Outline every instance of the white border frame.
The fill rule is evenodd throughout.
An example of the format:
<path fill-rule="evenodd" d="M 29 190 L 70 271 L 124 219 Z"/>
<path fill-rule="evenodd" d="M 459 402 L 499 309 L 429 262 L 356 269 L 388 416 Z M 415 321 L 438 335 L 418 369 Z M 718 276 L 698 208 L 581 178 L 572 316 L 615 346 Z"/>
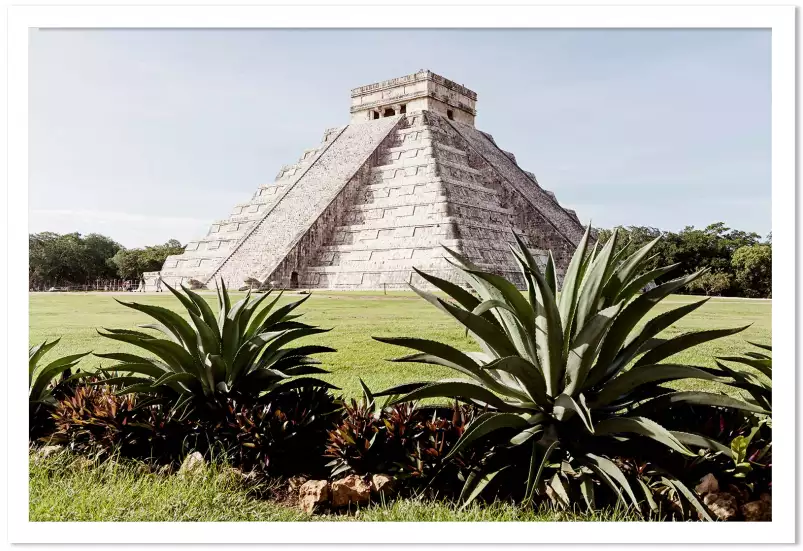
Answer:
<path fill-rule="evenodd" d="M 774 430 L 783 437 L 774 442 L 775 481 L 773 521 L 769 523 L 586 523 L 580 531 L 562 523 L 408 523 L 333 523 L 302 525 L 295 523 L 38 523 L 28 522 L 28 477 L 27 432 L 26 425 L 8 417 L 8 513 L 9 541 L 16 543 L 80 542 L 85 543 L 121 542 L 208 543 L 244 542 L 315 543 L 408 543 L 556 543 L 576 542 L 713 543 L 790 543 L 795 541 L 795 383 L 795 269 L 790 252 L 795 250 L 795 8 L 791 6 L 457 6 L 370 6 L 237 6 L 11 6 L 8 21 L 8 123 L 8 224 L 8 285 L 8 358 L 7 413 L 24 411 L 25 372 L 18 367 L 27 363 L 28 324 L 10 323 L 28 316 L 27 280 L 23 266 L 27 264 L 27 211 L 28 153 L 27 102 L 28 27 L 156 27 L 189 28 L 283 27 L 304 28 L 344 27 L 357 28 L 385 27 L 604 28 L 768 28 L 772 30 L 772 209 L 774 246 L 781 251 L 774 259 L 773 356 L 783 368 L 774 373 L 776 390 Z"/>

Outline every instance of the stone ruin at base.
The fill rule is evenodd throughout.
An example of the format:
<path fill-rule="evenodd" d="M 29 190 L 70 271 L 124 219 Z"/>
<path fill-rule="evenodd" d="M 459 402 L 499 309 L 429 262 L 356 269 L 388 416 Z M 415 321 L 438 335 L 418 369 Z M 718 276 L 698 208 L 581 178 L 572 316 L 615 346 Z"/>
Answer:
<path fill-rule="evenodd" d="M 480 267 L 523 284 L 508 244 L 515 242 L 513 231 L 522 236 L 538 261 L 545 262 L 547 249 L 553 251 L 560 276 L 584 230 L 575 213 L 560 206 L 552 193 L 540 187 L 534 175 L 519 167 L 513 154 L 501 149 L 491 135 L 474 128 L 477 93 L 427 70 L 351 90 L 351 122 L 345 126 L 327 129 L 319 146 L 305 151 L 296 163 L 282 167 L 274 182 L 261 185 L 249 201 L 235 205 L 229 216 L 213 222 L 207 235 L 189 243 L 182 254 L 168 257 L 161 271 L 162 280 L 172 285 L 199 283 L 214 289 L 215 280 L 222 279 L 234 290 L 249 284 L 285 288 L 370 289 L 407 288 L 407 284 L 427 286 L 412 267 L 454 281 L 462 281 L 445 259 L 442 244 L 458 251 Z M 147 290 L 154 290 L 157 272 L 145 274 Z"/>

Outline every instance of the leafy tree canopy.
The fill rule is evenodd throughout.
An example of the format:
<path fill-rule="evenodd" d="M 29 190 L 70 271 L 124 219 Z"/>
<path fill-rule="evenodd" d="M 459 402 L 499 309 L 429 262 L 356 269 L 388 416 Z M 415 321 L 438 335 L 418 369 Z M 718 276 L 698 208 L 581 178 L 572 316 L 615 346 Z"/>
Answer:
<path fill-rule="evenodd" d="M 181 254 L 185 248 L 176 240 L 172 239 L 165 243 L 165 244 L 132 249 L 123 249 L 118 251 L 110 260 L 115 267 L 120 278 L 127 279 L 138 279 L 143 272 L 160 270 L 166 258 L 171 255 Z"/>
<path fill-rule="evenodd" d="M 663 236 L 652 250 L 652 258 L 647 264 L 648 269 L 678 263 L 679 267 L 658 279 L 657 283 L 662 283 L 681 274 L 691 274 L 702 268 L 709 268 L 711 273 L 698 281 L 697 286 L 690 286 L 686 292 L 731 296 L 768 297 L 771 291 L 771 232 L 763 243 L 760 234 L 730 228 L 722 222 L 716 222 L 704 228 L 689 226 L 678 232 L 664 232 L 654 227 L 634 226 L 618 228 L 620 237 L 617 249 L 629 254 L 658 237 Z M 609 240 L 612 229 L 597 229 L 597 239 L 603 244 Z M 743 248 L 747 249 L 739 255 L 735 254 Z"/>
<path fill-rule="evenodd" d="M 29 234 L 29 285 L 33 287 L 90 284 L 99 279 L 103 280 L 116 278 L 133 279 L 145 271 L 159 270 L 167 256 L 183 252 L 183 247 L 177 240 L 172 239 L 163 244 L 133 249 L 127 249 L 109 237 L 95 233 L 84 236 L 77 232 L 62 234 L 51 232 Z"/>

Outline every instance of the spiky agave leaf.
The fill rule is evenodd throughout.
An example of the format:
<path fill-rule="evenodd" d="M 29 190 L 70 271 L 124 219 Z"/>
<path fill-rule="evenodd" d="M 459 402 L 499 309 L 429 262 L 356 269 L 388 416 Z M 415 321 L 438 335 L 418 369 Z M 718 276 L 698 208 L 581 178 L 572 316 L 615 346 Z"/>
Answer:
<path fill-rule="evenodd" d="M 650 416 L 675 402 L 706 404 L 750 411 L 763 411 L 759 405 L 709 392 L 684 393 L 661 387 L 660 383 L 692 378 L 721 382 L 735 386 L 751 384 L 748 380 L 737 380 L 725 370 L 659 362 L 701 343 L 740 332 L 746 327 L 696 332 L 664 340 L 656 338 L 661 332 L 701 306 L 705 301 L 677 308 L 643 323 L 650 310 L 664 298 L 701 275 L 702 271 L 668 281 L 633 299 L 635 294 L 656 278 L 668 273 L 674 266 L 645 271 L 657 239 L 629 255 L 618 249 L 616 231 L 606 245 L 587 254 L 590 236 L 587 230 L 567 269 L 562 293 L 556 295 L 556 269 L 551 254 L 547 258 L 544 273 L 520 236 L 513 254 L 529 287 L 525 296 L 501 276 L 484 272 L 451 249 L 446 254 L 474 292 L 419 271 L 421 277 L 445 293 L 447 300 L 415 288 L 418 294 L 462 324 L 484 353 L 463 352 L 436 341 L 407 338 L 376 338 L 381 342 L 411 348 L 417 352 L 395 361 L 437 364 L 454 370 L 466 378 L 403 384 L 373 395 L 397 395 L 393 403 L 428 398 L 456 399 L 488 409 L 467 428 L 456 448 L 461 451 L 480 440 L 496 442 L 495 450 L 513 450 L 527 445 L 530 469 L 525 483 L 525 496 L 529 499 L 546 473 L 548 456 L 558 450 L 584 460 L 588 476 L 593 472 L 622 499 L 639 506 L 626 475 L 605 455 L 612 450 L 650 439 L 669 453 L 694 455 L 688 446 L 720 452 L 723 445 L 696 435 L 692 426 L 688 431 L 668 431 Z M 499 471 L 492 463 L 467 478 L 462 496 L 473 500 Z M 587 504 L 592 501 L 587 481 L 581 491 Z M 751 357 L 749 362 L 763 367 L 765 359 Z M 638 405 L 629 413 L 624 407 Z"/>
<path fill-rule="evenodd" d="M 45 341 L 29 349 L 29 403 L 35 403 L 48 404 L 52 403 L 52 393 L 54 380 L 62 376 L 78 364 L 82 358 L 90 354 L 90 352 L 74 354 L 55 359 L 44 366 L 40 365 L 40 360 L 59 343 L 60 338 L 51 342 Z M 78 377 L 85 376 L 85 374 L 78 374 Z"/>
<path fill-rule="evenodd" d="M 184 286 L 179 290 L 166 285 L 183 306 L 189 320 L 168 308 L 135 303 L 119 302 L 124 306 L 146 314 L 158 323 L 145 325 L 160 332 L 167 338 L 160 338 L 140 331 L 109 329 L 99 333 L 105 337 L 130 344 L 150 354 L 97 354 L 118 363 L 103 368 L 103 372 L 126 372 L 130 375 L 119 380 L 121 394 L 141 394 L 168 399 L 183 406 L 195 403 L 215 404 L 220 395 L 232 394 L 254 398 L 270 393 L 306 386 L 332 387 L 327 383 L 304 375 L 327 372 L 317 367 L 313 355 L 334 350 L 318 345 L 289 346 L 303 337 L 329 331 L 296 321 L 299 315 L 293 313 L 309 296 L 276 308 L 281 293 L 265 306 L 269 293 L 254 297 L 250 291 L 240 300 L 233 303 L 222 280 L 217 287 L 219 312 L 216 316 L 204 298 Z"/>

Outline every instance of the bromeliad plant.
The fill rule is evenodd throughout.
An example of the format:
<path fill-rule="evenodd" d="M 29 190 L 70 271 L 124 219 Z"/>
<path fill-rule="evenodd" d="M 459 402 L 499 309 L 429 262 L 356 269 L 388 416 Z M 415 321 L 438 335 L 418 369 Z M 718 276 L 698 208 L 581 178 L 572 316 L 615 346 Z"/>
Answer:
<path fill-rule="evenodd" d="M 445 458 L 468 426 L 481 410 L 471 405 L 461 404 L 455 401 L 451 407 L 439 407 L 423 406 L 414 402 L 398 402 L 391 406 L 392 396 L 381 405 L 361 379 L 364 399 L 343 403 L 343 417 L 329 433 L 329 441 L 325 455 L 334 459 L 328 465 L 331 469 L 330 477 L 335 478 L 347 473 L 362 475 L 384 473 L 393 475 L 397 482 L 432 489 L 439 495 L 450 494 L 459 478 L 478 462 L 482 454 L 474 449 L 455 455 L 447 462 Z"/>
<path fill-rule="evenodd" d="M 132 435 L 135 431 L 132 413 L 135 407 L 134 396 L 117 396 L 108 386 L 94 385 L 80 385 L 71 396 L 65 397 L 58 402 L 53 412 L 55 431 L 44 440 L 49 443 L 67 446 L 71 451 L 101 457 L 110 457 L 117 448 L 130 447 L 130 443 L 136 440 Z"/>
<path fill-rule="evenodd" d="M 102 358 L 114 360 L 119 363 L 99 370 L 116 375 L 103 383 L 122 386 L 120 394 L 134 393 L 171 404 L 177 411 L 190 411 L 202 404 L 212 410 L 221 410 L 229 397 L 251 402 L 269 398 L 273 393 L 309 386 L 333 388 L 330 384 L 306 375 L 326 373 L 310 355 L 335 350 L 325 346 L 316 345 L 286 346 L 300 338 L 329 331 L 297 321 L 301 314 L 292 313 L 310 297 L 273 309 L 281 297 L 281 293 L 263 307 L 263 302 L 270 296 L 270 292 L 255 298 L 249 293 L 234 305 L 222 280 L 217 290 L 219 312 L 217 317 L 203 297 L 183 286 L 183 293 L 167 286 L 185 307 L 190 321 L 169 309 L 159 306 L 117 301 L 123 305 L 152 317 L 157 322 L 138 326 L 162 332 L 163 336 L 159 337 L 140 331 L 107 328 L 101 335 L 114 340 L 131 344 L 148 352 L 151 356 L 122 353 L 95 354 Z"/>
<path fill-rule="evenodd" d="M 683 402 L 763 412 L 762 407 L 720 394 L 664 388 L 661 383 L 686 379 L 733 382 L 723 371 L 697 366 L 660 362 L 697 344 L 740 332 L 747 327 L 691 332 L 664 341 L 656 338 L 660 332 L 703 305 L 708 299 L 676 308 L 643 323 L 648 312 L 664 298 L 698 277 L 703 271 L 673 279 L 640 294 L 649 283 L 673 270 L 677 265 L 642 272 L 658 239 L 628 256 L 616 251 L 616 231 L 605 245 L 588 253 L 589 234 L 587 230 L 570 262 L 558 295 L 557 270 L 550 252 L 543 272 L 519 236 L 517 248 L 510 247 L 527 284 L 526 296 L 502 276 L 484 272 L 447 247 L 447 253 L 474 293 L 446 280 L 418 271 L 422 278 L 445 293 L 451 301 L 413 287 L 419 295 L 461 323 L 482 349 L 481 353 L 464 352 L 440 342 L 414 338 L 375 338 L 379 341 L 413 349 L 417 352 L 394 361 L 428 363 L 452 368 L 466 378 L 403 384 L 376 395 L 399 395 L 398 402 L 430 398 L 457 399 L 489 409 L 470 424 L 450 455 L 481 440 L 494 443 L 492 455 L 466 479 L 461 499 L 471 502 L 500 471 L 521 469 L 525 502 L 529 502 L 548 485 L 558 494 L 568 494 L 555 486 L 561 482 L 552 471 L 567 461 L 597 475 L 597 479 L 612 489 L 617 499 L 639 505 L 630 483 L 612 457 L 654 452 L 659 461 L 669 451 L 686 456 L 697 456 L 696 449 L 728 449 L 692 431 L 669 431 L 653 420 L 654 413 Z M 582 495 L 593 503 L 593 484 L 581 477 Z M 666 478 L 695 500 L 678 479 L 667 473 Z"/>
<path fill-rule="evenodd" d="M 226 406 L 225 417 L 208 430 L 211 446 L 222 446 L 229 462 L 244 471 L 257 471 L 268 472 L 273 475 L 302 473 L 308 476 L 322 474 L 326 471 L 323 455 L 327 442 L 328 432 L 341 418 L 341 408 L 335 397 L 325 388 L 310 385 L 274 395 L 271 400 L 253 404 L 245 404 L 230 400 Z"/>

